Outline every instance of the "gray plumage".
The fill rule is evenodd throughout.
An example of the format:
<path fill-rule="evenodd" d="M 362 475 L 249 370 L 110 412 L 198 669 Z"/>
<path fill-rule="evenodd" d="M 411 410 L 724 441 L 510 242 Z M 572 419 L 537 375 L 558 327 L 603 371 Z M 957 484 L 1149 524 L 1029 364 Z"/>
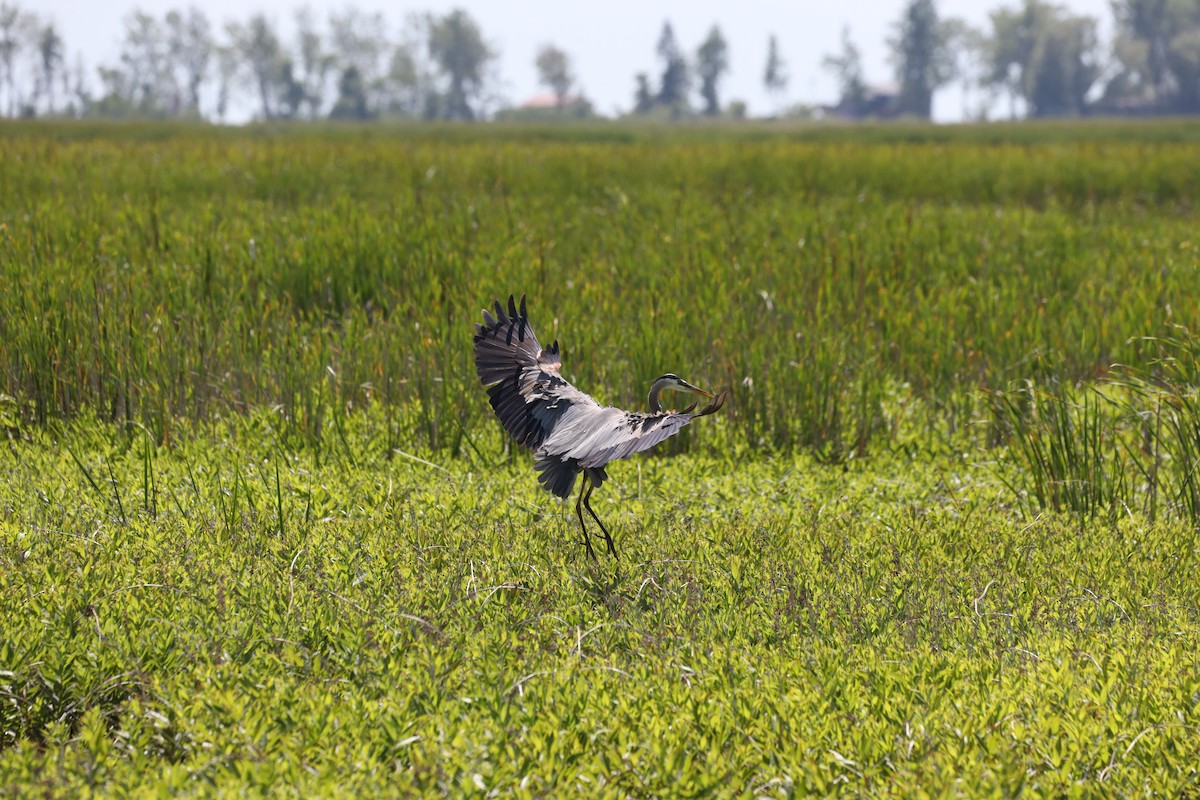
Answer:
<path fill-rule="evenodd" d="M 476 324 L 474 351 L 477 372 L 487 390 L 492 407 L 507 431 L 522 445 L 533 450 L 538 479 L 547 490 L 560 497 L 569 497 L 577 476 L 582 472 L 590 486 L 580 490 L 580 500 L 604 530 L 610 551 L 616 556 L 612 540 L 588 503 L 591 492 L 607 479 L 606 464 L 648 449 L 678 432 L 695 418 L 716 412 L 724 402 L 725 394 L 714 397 L 670 373 L 659 378 L 650 391 L 650 413 L 633 412 L 602 405 L 561 377 L 558 341 L 543 349 L 527 317 L 525 296 L 518 305 L 510 295 L 507 312 L 498 300 L 494 303 L 495 315 L 484 309 L 484 324 Z M 695 404 L 682 411 L 662 411 L 657 396 L 664 387 L 691 392 L 713 399 L 702 411 L 694 412 Z M 587 553 L 595 556 L 584 525 Z M 577 501 L 581 524 L 583 514 Z"/>

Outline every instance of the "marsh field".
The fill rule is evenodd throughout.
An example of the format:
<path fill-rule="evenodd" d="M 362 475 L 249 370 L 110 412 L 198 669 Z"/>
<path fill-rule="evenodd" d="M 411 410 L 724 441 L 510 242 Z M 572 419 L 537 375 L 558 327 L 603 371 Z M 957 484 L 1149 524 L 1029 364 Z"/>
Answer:
<path fill-rule="evenodd" d="M 1200 796 L 1200 129 L 1193 123 L 821 128 L 198 128 L 161 126 L 0 125 L 0 794 L 8 796 L 329 795 L 599 796 Z M 541 341 L 560 340 L 564 375 L 605 402 L 641 409 L 651 379 L 670 370 L 732 399 L 649 455 L 614 463 L 592 502 L 614 533 L 621 559 L 585 560 L 572 507 L 539 490 L 529 457 L 506 439 L 473 372 L 470 337 L 483 305 L 522 292 Z"/>

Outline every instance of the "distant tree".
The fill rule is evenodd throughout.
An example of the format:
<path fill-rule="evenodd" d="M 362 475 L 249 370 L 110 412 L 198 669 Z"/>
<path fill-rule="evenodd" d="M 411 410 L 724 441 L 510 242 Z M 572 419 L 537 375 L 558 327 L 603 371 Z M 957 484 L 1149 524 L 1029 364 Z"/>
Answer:
<path fill-rule="evenodd" d="M 216 110 L 218 120 L 224 122 L 229 108 L 230 100 L 240 67 L 238 54 L 232 45 L 221 45 L 216 48 L 218 79 L 218 88 Z"/>
<path fill-rule="evenodd" d="M 15 116 L 17 107 L 16 70 L 16 60 L 21 48 L 22 40 L 21 32 L 23 13 L 18 7 L 0 2 L 0 67 L 4 72 L 4 85 L 6 89 L 8 107 L 7 112 L 8 116 Z"/>
<path fill-rule="evenodd" d="M 97 70 L 101 88 L 100 98 L 87 110 L 89 114 L 103 117 L 118 118 L 131 116 L 140 113 L 131 100 L 137 90 L 131 85 L 128 73 L 118 67 L 107 65 L 100 65 Z"/>
<path fill-rule="evenodd" d="M 1116 68 L 1105 89 L 1105 101 L 1111 104 L 1129 103 L 1158 113 L 1200 114 L 1200 4 L 1192 0 L 1113 0 L 1115 29 L 1113 48 Z"/>
<path fill-rule="evenodd" d="M 45 106 L 47 113 L 53 114 L 55 110 L 55 82 L 60 70 L 64 69 L 65 56 L 63 40 L 52 22 L 41 27 L 37 35 L 38 75 L 35 94 L 35 102 L 45 97 Z"/>
<path fill-rule="evenodd" d="M 958 18 L 949 18 L 942 21 L 941 28 L 945 43 L 946 51 L 951 55 L 953 80 L 957 80 L 961 88 L 962 106 L 965 118 L 987 119 L 987 104 L 983 104 L 974 111 L 968 109 L 968 101 L 971 91 L 979 87 L 982 70 L 981 61 L 984 57 L 985 48 L 983 44 L 984 36 L 980 31 Z"/>
<path fill-rule="evenodd" d="M 1006 89 L 1014 96 L 1024 99 L 1030 117 L 1074 115 L 1082 113 L 1086 105 L 1086 95 L 1101 73 L 1097 54 L 1096 21 L 1089 17 L 1072 15 L 1062 7 L 1044 0 L 1025 0 L 1021 8 L 1000 8 L 990 13 L 992 32 L 984 41 L 986 70 L 984 81 L 989 85 Z"/>
<path fill-rule="evenodd" d="M 166 116 L 170 111 L 171 99 L 178 94 L 169 54 L 169 45 L 163 25 L 153 16 L 143 11 L 136 10 L 123 19 L 124 33 L 117 65 L 101 67 L 100 74 L 104 91 L 96 109 L 97 113 L 110 116 L 142 116 L 157 117 Z"/>
<path fill-rule="evenodd" d="M 720 113 L 718 89 L 719 82 L 729 69 L 728 46 L 718 27 L 714 25 L 704 42 L 698 48 L 696 60 L 696 69 L 700 82 L 700 94 L 704 101 L 704 114 L 714 116 Z"/>
<path fill-rule="evenodd" d="M 657 104 L 670 108 L 675 114 L 687 108 L 687 97 L 690 81 L 687 64 L 682 52 L 677 43 L 672 27 L 669 22 L 665 22 L 656 47 L 657 54 L 663 63 L 663 70 L 656 100 Z"/>
<path fill-rule="evenodd" d="M 413 13 L 407 17 L 399 38 L 391 44 L 387 71 L 384 78 L 383 97 L 380 110 L 385 113 L 403 117 L 416 118 L 420 117 L 435 118 L 441 115 L 441 110 L 438 85 L 440 76 L 433 74 L 433 66 L 422 55 L 427 52 L 430 33 L 430 15 Z"/>
<path fill-rule="evenodd" d="M 1023 72 L 1031 62 L 1034 48 L 1034 31 L 1038 21 L 1031 19 L 1023 19 L 1020 13 L 1010 8 L 999 8 L 990 13 L 991 32 L 980 39 L 983 52 L 984 71 L 981 77 L 981 83 L 996 92 L 1006 93 L 1009 97 L 1010 117 L 1015 118 L 1017 101 L 1023 96 Z"/>
<path fill-rule="evenodd" d="M 900 19 L 894 26 L 895 36 L 888 41 L 900 89 L 899 112 L 928 119 L 931 115 L 933 92 L 953 79 L 955 72 L 955 55 L 951 47 L 950 33 L 954 28 L 949 28 L 939 19 L 934 0 L 909 0 Z"/>
<path fill-rule="evenodd" d="M 286 60 L 281 43 L 273 25 L 262 13 L 253 14 L 246 24 L 228 23 L 227 30 L 232 50 L 243 68 L 246 82 L 257 94 L 263 119 L 270 120 L 277 116 L 276 104 L 282 85 L 283 64 Z"/>
<path fill-rule="evenodd" d="M 6 90 L 8 116 L 30 116 L 36 114 L 38 101 L 45 92 L 44 57 L 43 45 L 48 44 L 45 35 L 47 26 L 37 14 L 0 0 L 0 67 L 4 71 L 3 85 Z M 59 71 L 56 60 L 55 71 Z"/>
<path fill-rule="evenodd" d="M 539 76 L 539 83 L 547 87 L 554 93 L 557 107 L 562 108 L 565 104 L 572 85 L 575 79 L 568 54 L 560 48 L 547 44 L 540 48 L 535 59 L 535 63 Z"/>
<path fill-rule="evenodd" d="M 75 117 L 86 116 L 90 111 L 92 103 L 92 98 L 87 86 L 86 73 L 82 57 L 77 54 L 73 69 L 63 71 L 63 78 L 64 96 L 68 98 L 65 111 L 68 115 Z"/>
<path fill-rule="evenodd" d="M 1154 103 L 1160 103 L 1171 94 L 1173 82 L 1169 67 L 1171 43 L 1176 26 L 1171 9 L 1172 4 L 1167 0 L 1117 0 L 1112 3 L 1116 28 L 1114 50 L 1122 70 L 1122 77 L 1139 88 L 1144 97 Z"/>
<path fill-rule="evenodd" d="M 277 116 L 282 119 L 291 120 L 300 118 L 302 109 L 306 101 L 306 94 L 303 84 L 297 79 L 293 62 L 290 57 L 285 56 L 280 66 L 278 94 Z"/>
<path fill-rule="evenodd" d="M 302 96 L 302 102 L 306 109 L 305 116 L 310 119 L 316 119 L 321 112 L 329 77 L 329 73 L 334 63 L 334 56 L 326 50 L 321 34 L 316 27 L 311 9 L 306 6 L 297 10 L 295 14 L 296 36 L 294 51 L 293 78 Z"/>
<path fill-rule="evenodd" d="M 1031 79 L 1027 86 L 1027 99 L 1033 116 L 1078 116 L 1086 110 L 1088 92 L 1101 74 L 1102 66 L 1098 56 L 1096 22 L 1093 18 L 1069 15 L 1064 13 L 1039 40 L 1031 66 Z"/>
<path fill-rule="evenodd" d="M 785 90 L 788 82 L 788 77 L 786 73 L 786 65 L 780 53 L 777 39 L 775 35 L 771 34 L 768 41 L 768 50 L 763 82 L 768 93 L 777 97 Z"/>
<path fill-rule="evenodd" d="M 356 66 L 349 66 L 344 69 L 338 85 L 338 97 L 330 113 L 330 118 L 340 120 L 367 120 L 372 116 L 368 103 L 366 89 Z"/>
<path fill-rule="evenodd" d="M 852 40 L 849 28 L 845 27 L 842 32 L 842 50 L 840 54 L 828 54 L 822 60 L 823 67 L 834 74 L 839 84 L 840 100 L 842 107 L 854 113 L 861 109 L 866 99 L 866 87 L 863 74 L 860 52 Z"/>
<path fill-rule="evenodd" d="M 1176 95 L 1172 109 L 1178 113 L 1193 114 L 1200 114 L 1200 27 L 1191 27 L 1172 37 L 1171 48 L 1168 62 L 1172 73 L 1176 80 Z"/>
<path fill-rule="evenodd" d="M 649 112 L 653 107 L 655 102 L 655 98 L 650 86 L 649 79 L 646 73 L 642 72 L 635 75 L 636 86 L 635 90 L 634 113 L 643 114 Z"/>
<path fill-rule="evenodd" d="M 478 115 L 474 104 L 482 98 L 486 82 L 487 68 L 496 55 L 484 40 L 478 24 L 463 10 L 457 9 L 442 17 L 430 16 L 428 22 L 428 47 L 430 56 L 447 86 L 437 102 L 430 104 L 438 115 L 449 119 L 472 120 Z"/>
<path fill-rule="evenodd" d="M 344 11 L 330 15 L 330 42 L 333 59 L 342 68 L 342 79 L 346 78 L 346 68 L 352 66 L 356 68 L 357 78 L 371 113 L 384 104 L 386 75 L 391 47 L 386 35 L 386 24 L 381 13 L 365 13 L 353 7 L 346 7 Z"/>
<path fill-rule="evenodd" d="M 210 22 L 200 9 L 191 6 L 186 14 L 172 10 L 165 17 L 166 33 L 168 45 L 167 56 L 177 76 L 173 82 L 174 87 L 186 86 L 186 95 L 180 104 L 191 115 L 200 115 L 200 91 L 207 77 L 209 65 L 213 54 L 214 44 Z"/>
<path fill-rule="evenodd" d="M 420 115 L 424 101 L 424 83 L 422 71 L 412 48 L 402 43 L 394 47 L 386 79 L 386 97 L 385 110 L 390 113 L 407 117 L 414 117 Z"/>

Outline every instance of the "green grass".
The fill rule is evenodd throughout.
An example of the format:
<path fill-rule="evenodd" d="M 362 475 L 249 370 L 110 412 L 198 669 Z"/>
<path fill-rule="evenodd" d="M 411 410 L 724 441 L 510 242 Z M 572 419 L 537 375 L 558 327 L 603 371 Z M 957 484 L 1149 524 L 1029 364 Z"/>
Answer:
<path fill-rule="evenodd" d="M 985 145 L 683 139 L 678 143 L 475 140 L 256 132 L 205 137 L 194 131 L 176 137 L 0 138 L 0 171 L 9 187 L 0 220 L 0 325 L 1 390 L 20 401 L 22 418 L 41 423 L 91 407 L 109 419 L 145 423 L 163 440 L 174 417 L 198 419 L 265 404 L 282 403 L 299 436 L 319 437 L 334 405 L 420 402 L 426 413 L 417 437 L 423 446 L 456 454 L 483 412 L 463 336 L 489 298 L 528 291 L 534 324 L 563 343 L 565 367 L 585 386 L 625 405 L 640 401 L 650 380 L 666 368 L 733 391 L 736 440 L 785 452 L 807 446 L 844 453 L 870 446 L 878 431 L 864 402 L 901 381 L 960 421 L 964 389 L 1001 388 L 1023 378 L 1091 379 L 1114 363 L 1145 364 L 1142 337 L 1166 334 L 1168 323 L 1198 326 L 1194 188 L 1200 173 L 1200 145 L 1152 141 Z"/>
<path fill-rule="evenodd" d="M 273 783 L 299 793 L 418 789 L 473 793 L 477 784 L 535 796 L 551 790 L 653 795 L 718 791 L 804 792 L 1062 794 L 1088 787 L 1118 794 L 1195 791 L 1200 705 L 1200 590 L 1194 528 L 1133 520 L 1082 525 L 1050 513 L 1028 521 L 1004 510 L 1005 491 L 990 468 L 916 458 L 879 458 L 874 469 L 826 470 L 807 458 L 749 462 L 688 456 L 622 464 L 596 504 L 616 532 L 623 560 L 594 566 L 581 557 L 572 513 L 536 489 L 528 465 L 484 469 L 460 459 L 435 467 L 387 453 L 378 412 L 349 419 L 344 454 L 286 450 L 277 415 L 255 413 L 158 452 L 93 422 L 5 448 L 0 545 L 0 618 L 4 619 L 1 773 L 9 790 L 42 784 L 63 791 L 141 786 L 205 793 Z"/>
<path fill-rule="evenodd" d="M 238 130 L 162 125 L 0 125 L 0 681 L 0 794 L 566 795 L 1193 796 L 1200 794 L 1200 402 L 1200 226 L 1195 205 L 1200 149 L 1191 123 L 1154 125 L 872 126 L 267 127 Z M 733 395 L 728 406 L 645 457 L 617 464 L 593 504 L 614 533 L 621 560 L 585 561 L 572 508 L 539 491 L 529 462 L 499 431 L 470 363 L 471 326 L 485 302 L 524 291 L 540 337 L 561 340 L 566 375 L 605 401 L 640 408 L 651 379 L 667 370 Z"/>

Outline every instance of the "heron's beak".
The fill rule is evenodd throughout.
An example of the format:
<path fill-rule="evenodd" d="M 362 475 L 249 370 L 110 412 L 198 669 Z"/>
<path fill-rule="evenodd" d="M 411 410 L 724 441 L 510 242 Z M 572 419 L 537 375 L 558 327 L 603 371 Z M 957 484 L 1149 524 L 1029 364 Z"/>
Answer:
<path fill-rule="evenodd" d="M 693 393 L 709 399 L 711 399 L 715 396 L 711 393 L 701 389 L 681 379 L 679 383 L 679 389 Z"/>

